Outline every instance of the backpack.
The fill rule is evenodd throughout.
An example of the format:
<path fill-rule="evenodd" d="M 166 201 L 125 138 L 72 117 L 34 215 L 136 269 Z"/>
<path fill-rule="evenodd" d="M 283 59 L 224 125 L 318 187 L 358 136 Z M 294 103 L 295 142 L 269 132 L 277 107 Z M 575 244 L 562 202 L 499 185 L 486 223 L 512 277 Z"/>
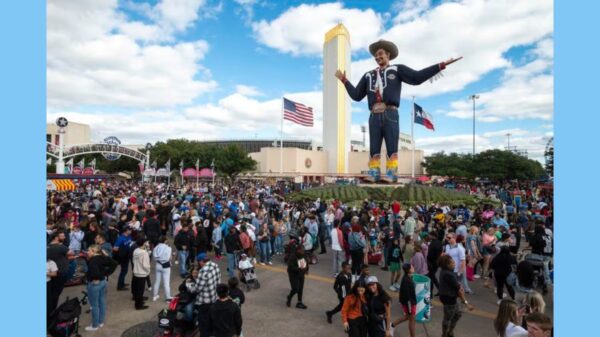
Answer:
<path fill-rule="evenodd" d="M 349 234 L 348 241 L 350 250 L 357 250 L 365 248 L 360 239 L 360 234 L 354 232 Z M 359 236 L 359 238 L 356 237 Z"/>
<path fill-rule="evenodd" d="M 108 277 L 109 276 L 113 274 L 118 264 L 115 260 L 107 256 L 106 255 L 103 259 L 103 267 L 104 275 Z"/>

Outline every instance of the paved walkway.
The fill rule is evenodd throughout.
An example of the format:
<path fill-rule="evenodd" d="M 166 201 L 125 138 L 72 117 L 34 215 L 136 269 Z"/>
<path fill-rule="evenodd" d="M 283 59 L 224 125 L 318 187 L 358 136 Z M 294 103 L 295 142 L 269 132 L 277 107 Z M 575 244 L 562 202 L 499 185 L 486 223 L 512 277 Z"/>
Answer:
<path fill-rule="evenodd" d="M 331 276 L 331 255 L 320 255 L 320 264 L 312 265 L 305 284 L 304 303 L 308 306 L 307 310 L 296 309 L 293 305 L 290 309 L 285 306 L 285 297 L 289 291 L 289 283 L 286 273 L 286 267 L 280 256 L 274 257 L 272 266 L 257 266 L 257 273 L 262 288 L 246 293 L 246 303 L 242 308 L 244 337 L 264 336 L 283 337 L 337 337 L 347 336 L 343 331 L 340 314 L 336 315 L 332 325 L 326 322 L 325 311 L 334 307 L 338 302 L 332 286 L 334 280 Z M 156 302 L 148 301 L 149 310 L 135 311 L 130 291 L 115 291 L 118 269 L 109 281 L 107 300 L 107 321 L 105 327 L 95 332 L 87 332 L 82 329 L 90 323 L 91 315 L 83 313 L 81 317 L 81 327 L 80 332 L 83 336 L 112 337 L 120 336 L 127 329 L 137 324 L 148 322 L 157 322 L 157 313 L 165 307 L 164 296 Z M 473 337 L 495 337 L 492 321 L 496 314 L 497 308 L 495 294 L 482 286 L 483 281 L 477 280 L 470 285 L 476 294 L 469 297 L 469 301 L 477 309 L 463 316 L 456 330 L 456 336 Z M 417 325 L 417 336 L 440 336 L 442 312 L 441 303 L 434 301 L 432 312 L 432 321 L 426 325 L 428 335 L 422 325 Z M 385 289 L 389 286 L 389 273 L 381 270 L 378 266 L 370 266 L 371 273 L 378 277 Z M 396 293 L 389 292 L 393 299 L 392 317 L 396 318 L 402 316 Z M 65 288 L 60 304 L 67 295 L 72 297 L 80 294 L 84 286 Z M 175 270 L 171 275 L 171 289 L 174 296 L 181 280 L 178 274 Z M 408 332 L 405 324 L 395 329 L 395 336 L 407 336 Z M 548 314 L 553 314 L 553 304 L 550 295 L 546 296 Z M 226 276 L 226 258 L 219 262 L 224 279 Z M 147 297 L 153 298 L 150 292 L 146 292 Z M 131 274 L 126 277 L 129 284 Z"/>

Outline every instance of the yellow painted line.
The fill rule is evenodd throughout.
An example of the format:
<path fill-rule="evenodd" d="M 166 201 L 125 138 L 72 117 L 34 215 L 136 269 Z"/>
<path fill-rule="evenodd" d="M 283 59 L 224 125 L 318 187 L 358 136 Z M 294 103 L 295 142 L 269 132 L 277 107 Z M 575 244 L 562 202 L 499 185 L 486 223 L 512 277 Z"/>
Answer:
<path fill-rule="evenodd" d="M 497 313 L 492 313 L 477 309 L 472 310 L 474 311 L 466 311 L 466 313 L 485 318 L 491 319 L 495 319 Z M 306 278 L 317 281 L 333 284 L 335 280 L 331 277 L 325 277 L 317 275 L 311 274 L 310 271 Z M 257 263 L 256 267 L 258 268 L 281 273 L 287 273 L 287 269 L 277 267 L 258 265 Z M 438 307 L 444 306 L 437 300 L 433 300 L 433 304 Z M 397 293 L 391 293 L 386 290 L 392 299 L 397 296 Z"/>

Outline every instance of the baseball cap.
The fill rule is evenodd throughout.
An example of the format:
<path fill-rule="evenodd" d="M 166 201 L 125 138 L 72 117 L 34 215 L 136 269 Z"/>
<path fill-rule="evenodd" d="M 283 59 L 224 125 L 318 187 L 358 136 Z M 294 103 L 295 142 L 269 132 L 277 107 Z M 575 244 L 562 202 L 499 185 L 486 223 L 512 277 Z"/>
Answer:
<path fill-rule="evenodd" d="M 209 259 L 208 255 L 205 253 L 203 252 L 198 254 L 196 259 L 198 260 L 196 261 L 205 261 Z"/>
<path fill-rule="evenodd" d="M 377 277 L 373 276 L 371 276 L 367 278 L 366 283 L 368 285 L 374 283 L 378 283 L 378 281 Z"/>

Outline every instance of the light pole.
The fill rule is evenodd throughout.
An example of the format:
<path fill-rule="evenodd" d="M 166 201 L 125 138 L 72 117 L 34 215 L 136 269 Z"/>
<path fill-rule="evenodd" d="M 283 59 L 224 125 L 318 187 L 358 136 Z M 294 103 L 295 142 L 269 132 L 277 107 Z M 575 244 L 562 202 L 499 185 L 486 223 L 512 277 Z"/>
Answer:
<path fill-rule="evenodd" d="M 507 149 L 509 152 L 511 148 L 510 147 L 510 139 L 511 133 L 508 133 L 506 134 L 507 138 Z"/>
<path fill-rule="evenodd" d="M 475 156 L 475 115 L 475 100 L 480 98 L 480 96 L 476 94 L 472 94 L 474 95 L 469 96 L 469 100 L 470 98 L 473 102 L 473 159 Z"/>

